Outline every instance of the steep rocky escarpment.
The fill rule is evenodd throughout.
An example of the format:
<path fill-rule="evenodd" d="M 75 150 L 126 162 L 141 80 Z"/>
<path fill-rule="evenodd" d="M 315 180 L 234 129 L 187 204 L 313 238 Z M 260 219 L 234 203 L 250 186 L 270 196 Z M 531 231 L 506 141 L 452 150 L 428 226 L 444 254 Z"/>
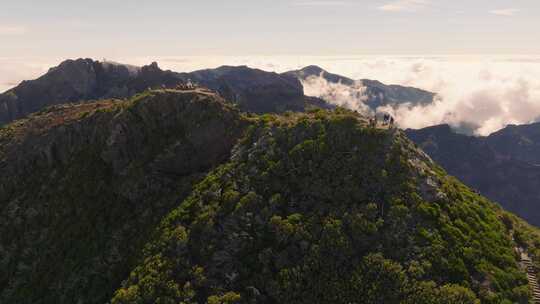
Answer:
<path fill-rule="evenodd" d="M 215 94 L 203 91 L 179 91 L 170 90 L 148 92 L 126 101 L 112 100 L 53 107 L 0 129 L 0 275 L 0 303 L 104 303 L 134 264 L 155 225 L 191 191 L 191 186 L 208 170 L 227 159 L 231 149 L 241 135 L 247 123 L 240 115 Z"/>

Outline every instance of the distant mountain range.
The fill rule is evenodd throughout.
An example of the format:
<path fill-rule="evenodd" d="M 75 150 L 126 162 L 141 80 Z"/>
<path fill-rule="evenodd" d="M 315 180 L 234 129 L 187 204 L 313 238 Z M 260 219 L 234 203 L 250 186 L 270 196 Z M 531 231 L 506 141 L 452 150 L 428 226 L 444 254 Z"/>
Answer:
<path fill-rule="evenodd" d="M 156 63 L 141 67 L 136 67 L 115 63 L 95 61 L 91 59 L 64 60 L 59 66 L 52 68 L 44 75 L 35 80 L 24 81 L 16 87 L 0 95 L 0 125 L 10 122 L 41 110 L 47 106 L 106 98 L 126 98 L 151 88 L 173 88 L 178 85 L 192 82 L 215 91 L 228 101 L 234 103 L 243 111 L 258 113 L 293 111 L 303 111 L 310 107 L 332 108 L 331 99 L 326 102 L 317 96 L 305 96 L 302 82 L 311 77 L 323 77 L 329 82 L 353 85 L 359 82 L 354 80 L 327 72 L 317 66 L 310 66 L 300 70 L 280 74 L 254 69 L 244 66 L 226 66 L 187 73 L 179 73 L 161 70 Z M 435 94 L 414 88 L 392 85 L 388 86 L 373 80 L 359 80 L 366 89 L 366 104 L 374 110 L 380 106 L 408 103 L 415 104 L 426 104 L 432 102 Z"/>
<path fill-rule="evenodd" d="M 526 219 L 531 223 L 540 227 L 540 123 L 525 125 L 511 125 L 486 137 L 477 137 L 458 134 L 447 125 L 442 125 L 430 127 L 419 130 L 406 130 L 408 137 L 416 143 L 438 163 L 446 169 L 448 173 L 455 176 L 468 185 L 477 189 L 480 193 L 493 200 L 498 202 L 506 209 L 513 212 Z"/>

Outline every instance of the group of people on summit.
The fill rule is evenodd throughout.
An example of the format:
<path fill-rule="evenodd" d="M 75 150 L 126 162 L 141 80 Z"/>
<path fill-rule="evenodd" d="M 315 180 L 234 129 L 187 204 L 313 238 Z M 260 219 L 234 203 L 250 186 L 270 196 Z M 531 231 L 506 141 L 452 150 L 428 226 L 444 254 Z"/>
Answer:
<path fill-rule="evenodd" d="M 386 113 L 383 116 L 382 125 L 385 126 L 393 127 L 395 123 L 395 119 L 390 114 Z M 376 116 L 372 117 L 374 118 L 370 118 L 369 123 L 370 121 L 370 126 L 375 127 L 377 126 L 378 121 L 378 117 Z"/>

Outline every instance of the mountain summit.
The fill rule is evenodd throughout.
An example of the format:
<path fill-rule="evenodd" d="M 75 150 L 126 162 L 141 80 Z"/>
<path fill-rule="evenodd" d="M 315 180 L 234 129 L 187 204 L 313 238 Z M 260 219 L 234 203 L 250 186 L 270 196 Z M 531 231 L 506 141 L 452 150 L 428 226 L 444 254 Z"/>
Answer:
<path fill-rule="evenodd" d="M 333 74 L 325 70 L 318 66 L 314 65 L 310 65 L 299 70 L 289 71 L 284 74 L 289 75 L 299 78 L 297 79 L 305 80 L 310 77 L 322 77 L 329 82 L 336 83 L 342 83 L 346 85 L 352 85 L 356 82 L 354 80 L 337 74 Z"/>

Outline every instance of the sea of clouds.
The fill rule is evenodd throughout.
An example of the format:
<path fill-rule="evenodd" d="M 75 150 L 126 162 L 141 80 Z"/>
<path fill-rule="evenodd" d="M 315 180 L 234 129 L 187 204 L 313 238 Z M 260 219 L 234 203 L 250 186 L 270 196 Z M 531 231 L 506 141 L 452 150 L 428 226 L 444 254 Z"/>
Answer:
<path fill-rule="evenodd" d="M 438 93 L 437 102 L 427 106 L 418 106 L 404 105 L 398 108 L 386 108 L 378 110 L 389 112 L 395 116 L 400 126 L 404 128 L 419 128 L 444 123 L 477 135 L 487 135 L 510 124 L 521 124 L 534 122 L 540 120 L 540 56 L 515 55 L 511 56 L 476 56 L 246 56 L 242 57 L 204 56 L 185 56 L 122 58 L 115 58 L 111 60 L 136 65 L 144 65 L 156 60 L 162 68 L 177 71 L 190 71 L 203 68 L 210 68 L 222 65 L 245 65 L 269 71 L 282 72 L 314 64 L 332 72 L 355 79 L 376 79 L 388 84 L 397 84 L 416 87 Z M 4 91 L 25 79 L 33 79 L 46 72 L 49 67 L 57 65 L 62 59 L 56 58 L 0 58 L 0 91 Z M 367 114 L 369 110 L 364 104 L 363 89 L 361 85 L 351 87 L 329 84 L 321 79 L 313 79 L 308 83 L 304 83 L 306 95 L 319 96 L 338 104 Z"/>

